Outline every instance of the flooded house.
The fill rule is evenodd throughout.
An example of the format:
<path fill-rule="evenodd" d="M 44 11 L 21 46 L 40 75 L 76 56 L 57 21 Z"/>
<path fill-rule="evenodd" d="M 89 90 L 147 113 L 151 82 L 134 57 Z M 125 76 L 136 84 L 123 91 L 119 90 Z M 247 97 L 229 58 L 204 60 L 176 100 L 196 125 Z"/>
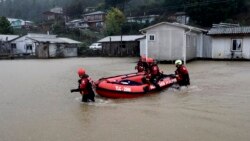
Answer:
<path fill-rule="evenodd" d="M 159 61 L 172 61 L 177 59 L 181 59 L 185 61 L 188 60 L 194 59 L 198 57 L 202 57 L 203 53 L 203 38 L 206 32 L 206 30 L 199 28 L 182 24 L 178 23 L 161 22 L 161 23 L 156 24 L 140 30 L 141 33 L 145 35 L 145 39 L 140 40 L 141 44 L 140 49 L 141 50 L 140 55 L 146 55 L 150 57 L 154 58 Z"/>
<path fill-rule="evenodd" d="M 241 26 L 238 24 L 219 23 L 221 24 L 214 24 L 212 28 L 209 30 L 208 34 L 210 37 L 209 46 L 210 50 L 207 51 L 211 52 L 211 58 L 214 59 L 250 59 L 250 26 Z"/>
<path fill-rule="evenodd" d="M 102 55 L 105 56 L 117 56 L 121 57 L 128 56 L 139 56 L 140 50 L 140 42 L 141 41 L 137 40 L 144 37 L 144 35 L 122 35 L 118 36 L 109 36 L 102 39 L 97 42 L 102 43 Z"/>
<path fill-rule="evenodd" d="M 24 36 L 18 38 L 12 41 L 11 44 L 16 47 L 14 54 L 21 56 L 27 55 L 31 56 L 35 56 L 39 58 L 45 58 L 64 57 L 72 57 L 77 56 L 77 51 L 78 45 L 80 42 L 67 38 L 60 38 L 55 35 L 39 34 L 31 34 L 31 33 Z"/>
<path fill-rule="evenodd" d="M 11 41 L 19 37 L 18 35 L 5 35 L 1 34 L 3 35 L 0 34 L 0 57 L 3 56 L 7 57 L 11 56 L 16 47 L 11 44 Z"/>

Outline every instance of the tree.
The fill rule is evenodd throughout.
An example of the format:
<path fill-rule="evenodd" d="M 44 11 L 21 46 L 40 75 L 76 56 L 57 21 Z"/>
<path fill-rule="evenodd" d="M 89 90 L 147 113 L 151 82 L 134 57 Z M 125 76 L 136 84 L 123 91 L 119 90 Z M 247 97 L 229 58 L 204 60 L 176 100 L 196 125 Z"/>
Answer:
<path fill-rule="evenodd" d="M 123 12 L 126 4 L 127 3 L 131 0 L 105 0 L 105 5 L 106 9 L 108 9 L 113 7 L 120 8 Z"/>
<path fill-rule="evenodd" d="M 13 30 L 10 23 L 7 19 L 6 17 L 0 17 L 0 34 L 13 34 Z"/>
<path fill-rule="evenodd" d="M 68 5 L 65 9 L 67 16 L 69 16 L 73 18 L 80 18 L 84 10 L 83 9 L 83 2 L 78 0 L 73 1 L 70 5 Z"/>
<path fill-rule="evenodd" d="M 212 24 L 222 22 L 228 20 L 229 18 L 233 18 L 233 16 L 245 10 L 245 5 L 246 0 L 237 0 L 217 1 L 212 0 L 208 1 L 194 0 L 189 0 L 189 2 L 185 4 L 186 8 L 186 11 L 191 18 L 192 21 L 196 24 L 206 27 L 211 27 Z"/>
<path fill-rule="evenodd" d="M 107 13 L 106 20 L 106 34 L 109 35 L 114 35 L 121 34 L 122 27 L 125 22 L 125 20 L 126 20 L 124 15 L 123 12 L 122 12 L 117 8 L 113 8 Z"/>

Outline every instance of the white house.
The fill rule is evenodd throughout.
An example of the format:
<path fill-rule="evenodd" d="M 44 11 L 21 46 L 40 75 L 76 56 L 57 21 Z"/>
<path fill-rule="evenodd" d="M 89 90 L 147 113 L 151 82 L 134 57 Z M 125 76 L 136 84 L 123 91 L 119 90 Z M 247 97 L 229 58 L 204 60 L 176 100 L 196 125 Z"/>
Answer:
<path fill-rule="evenodd" d="M 162 22 L 157 24 L 156 24 L 146 28 L 140 30 L 141 33 L 146 35 L 146 38 L 141 40 L 141 47 L 140 45 L 141 54 L 139 55 L 145 55 L 154 58 L 159 61 L 172 61 L 177 59 L 181 59 L 185 61 L 193 59 L 198 57 L 202 57 L 203 51 L 202 53 L 204 31 L 205 32 L 207 31 L 206 30 L 199 28 L 186 25 L 177 23 Z"/>
<path fill-rule="evenodd" d="M 209 30 L 208 34 L 211 38 L 211 42 L 210 46 L 211 50 L 211 58 L 216 59 L 250 59 L 250 26 L 241 26 L 237 24 L 231 24 L 221 23 L 219 24 L 215 24 L 212 26 L 214 27 Z"/>
<path fill-rule="evenodd" d="M 72 57 L 77 56 L 77 46 L 80 42 L 66 38 L 59 38 L 55 36 L 57 35 L 37 34 L 31 34 L 31 33 L 16 39 L 11 42 L 12 46 L 16 46 L 15 54 L 20 55 L 33 55 L 38 57 L 39 58 L 61 57 Z"/>

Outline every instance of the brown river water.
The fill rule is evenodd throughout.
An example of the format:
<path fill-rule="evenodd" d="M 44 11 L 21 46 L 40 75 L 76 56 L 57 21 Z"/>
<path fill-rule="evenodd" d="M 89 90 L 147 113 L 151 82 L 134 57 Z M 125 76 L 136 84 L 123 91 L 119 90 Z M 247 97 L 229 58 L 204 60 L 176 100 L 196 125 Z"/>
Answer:
<path fill-rule="evenodd" d="M 250 141 L 250 62 L 210 61 L 194 61 L 187 64 L 190 73 L 191 83 L 190 87 L 179 90 L 170 88 L 156 94 L 135 99 L 119 100 L 106 99 L 99 96 L 96 97 L 96 103 L 87 104 L 81 103 L 81 96 L 77 93 L 70 93 L 70 89 L 77 87 L 77 81 L 78 77 L 76 72 L 79 67 L 84 67 L 89 75 L 95 80 L 104 77 L 133 72 L 138 58 L 73 58 L 69 59 L 41 60 L 0 60 L 0 141 Z M 175 69 L 174 64 L 160 64 L 159 67 L 166 73 L 173 73 Z"/>

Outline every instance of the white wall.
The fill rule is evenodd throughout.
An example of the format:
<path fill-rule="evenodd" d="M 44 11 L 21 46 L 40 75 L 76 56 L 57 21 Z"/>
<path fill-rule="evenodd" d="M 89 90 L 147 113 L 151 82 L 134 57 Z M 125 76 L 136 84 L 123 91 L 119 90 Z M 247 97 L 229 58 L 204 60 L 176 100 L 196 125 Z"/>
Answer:
<path fill-rule="evenodd" d="M 203 34 L 199 33 L 201 34 L 198 34 L 197 46 L 197 50 L 196 53 L 197 51 L 196 57 L 197 57 L 201 58 L 203 55 Z"/>
<path fill-rule="evenodd" d="M 250 37 L 237 37 L 233 36 L 235 37 L 212 37 L 212 58 L 217 59 L 230 59 L 231 57 L 231 53 L 232 39 L 242 39 L 242 52 L 235 52 L 234 58 L 235 57 L 237 57 L 246 59 L 250 59 Z"/>
<path fill-rule="evenodd" d="M 242 57 L 246 59 L 250 59 L 250 37 L 244 37 L 243 40 Z"/>
<path fill-rule="evenodd" d="M 187 45 L 186 48 L 186 60 L 188 60 L 196 58 L 198 53 L 198 48 L 201 48 L 199 47 L 200 45 L 200 38 L 199 34 L 194 32 L 189 32 L 191 33 L 187 33 L 186 36 L 186 42 L 187 40 L 186 45 Z"/>
<path fill-rule="evenodd" d="M 154 28 L 149 29 L 146 34 L 148 41 L 148 51 L 149 57 L 152 57 L 158 60 L 165 61 L 173 60 L 178 59 L 182 57 L 183 58 L 182 52 L 184 39 L 183 41 L 183 39 L 184 29 L 178 27 L 166 25 L 164 24 L 165 25 L 160 25 Z M 154 41 L 150 41 L 149 38 L 150 35 L 155 35 L 155 39 Z"/>
<path fill-rule="evenodd" d="M 146 54 L 146 39 L 141 39 L 140 42 L 140 56 L 145 56 Z"/>
<path fill-rule="evenodd" d="M 19 54 L 28 53 L 33 53 L 34 56 L 35 54 L 35 50 L 36 46 L 33 40 L 30 39 L 25 36 L 23 37 L 22 37 L 11 42 L 11 43 L 15 43 L 16 45 L 16 49 L 15 53 Z M 26 49 L 27 45 L 32 45 L 32 50 L 28 50 Z"/>
<path fill-rule="evenodd" d="M 217 59 L 222 59 L 231 58 L 231 53 L 230 48 L 231 50 L 231 38 L 225 37 L 213 37 L 212 40 L 212 58 Z"/>
<path fill-rule="evenodd" d="M 56 44 L 49 44 L 49 56 L 52 57 L 56 57 L 57 54 L 56 53 L 57 48 Z"/>
<path fill-rule="evenodd" d="M 197 57 L 201 57 L 203 53 L 202 51 L 203 43 L 203 34 L 199 32 L 194 31 L 190 31 L 184 28 L 165 24 L 161 25 L 157 26 L 147 30 L 146 32 L 148 47 L 148 53 L 149 57 L 155 58 L 155 59 L 163 61 L 172 61 L 178 59 L 183 59 L 184 61 L 184 57 L 186 57 L 186 61 Z M 188 36 L 191 35 L 192 37 L 192 41 L 193 41 L 191 45 L 186 42 L 189 41 L 186 36 Z M 155 40 L 150 42 L 149 38 L 150 34 L 155 36 Z"/>

